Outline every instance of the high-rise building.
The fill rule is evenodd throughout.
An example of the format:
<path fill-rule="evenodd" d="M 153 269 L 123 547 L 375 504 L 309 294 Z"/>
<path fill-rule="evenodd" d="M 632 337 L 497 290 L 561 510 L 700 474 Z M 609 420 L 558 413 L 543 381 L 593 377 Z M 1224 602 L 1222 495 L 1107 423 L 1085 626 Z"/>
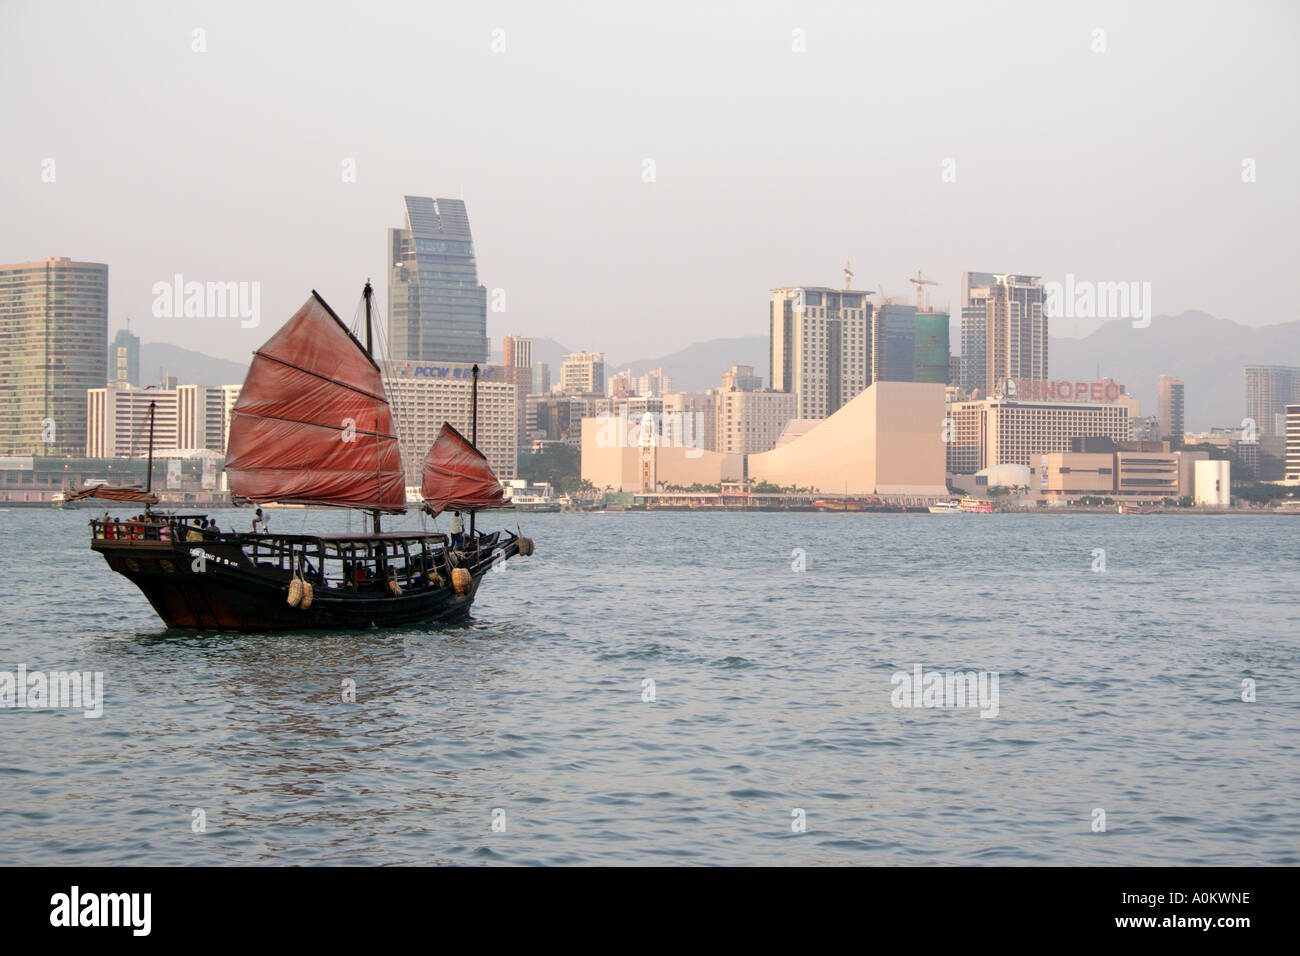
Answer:
<path fill-rule="evenodd" d="M 794 416 L 796 402 L 794 394 L 769 390 L 747 391 L 722 391 L 717 396 L 716 448 L 720 453 L 746 455 L 772 450 L 787 424 Z"/>
<path fill-rule="evenodd" d="M 140 385 L 140 337 L 131 333 L 128 328 L 119 330 L 111 343 L 108 358 L 108 381 L 124 381 L 133 385 Z"/>
<path fill-rule="evenodd" d="M 561 389 L 566 392 L 591 393 L 605 393 L 605 379 L 604 356 L 602 352 L 579 352 L 567 354 L 563 363 L 561 374 Z"/>
<path fill-rule="evenodd" d="M 515 385 L 516 423 L 516 436 L 523 436 L 526 432 L 527 406 L 527 397 L 531 390 L 533 374 L 532 363 L 532 339 L 508 335 L 503 339 L 503 363 L 506 377 Z"/>
<path fill-rule="evenodd" d="M 0 266 L 0 455 L 82 455 L 86 444 L 86 390 L 103 387 L 107 381 L 107 323 L 108 265 L 48 257 L 42 261 Z"/>
<path fill-rule="evenodd" d="M 1285 433 L 1284 480 L 1288 482 L 1300 482 L 1300 404 L 1290 404 L 1286 406 Z"/>
<path fill-rule="evenodd" d="M 794 393 L 797 401 L 796 418 L 818 419 L 828 417 L 866 388 L 872 382 L 872 310 L 868 292 L 817 287 L 785 287 L 771 290 L 770 315 L 770 379 L 772 390 Z"/>
<path fill-rule="evenodd" d="M 1158 381 L 1158 416 L 1160 424 L 1161 439 L 1178 443 L 1184 441 L 1185 423 L 1184 411 L 1185 407 L 1184 382 L 1169 375 L 1160 375 Z"/>
<path fill-rule="evenodd" d="M 87 410 L 87 438 L 84 454 L 89 458 L 146 457 L 150 447 L 150 405 L 154 406 L 152 444 L 154 453 L 204 451 L 225 454 L 231 409 L 241 389 L 239 385 L 212 386 L 176 384 L 172 376 L 169 385 L 163 388 L 141 388 L 124 381 L 109 381 L 105 387 L 88 389 L 84 399 Z"/>
<path fill-rule="evenodd" d="M 473 435 L 473 386 L 472 365 L 466 363 L 434 366 L 414 366 L 404 362 L 383 362 L 384 382 L 397 427 L 408 484 L 419 485 L 425 457 L 443 423 L 448 422 L 468 439 Z M 477 393 L 477 448 L 486 458 L 499 479 L 513 478 L 516 474 L 518 441 L 515 387 L 503 366 L 481 367 Z"/>
<path fill-rule="evenodd" d="M 871 322 L 871 381 L 912 381 L 915 373 L 916 347 L 916 306 L 895 302 L 887 302 L 876 307 Z"/>
<path fill-rule="evenodd" d="M 486 329 L 486 288 L 478 283 L 472 236 L 463 200 L 405 196 L 406 227 L 388 230 L 388 259 L 390 266 L 388 296 L 389 358 L 393 360 L 450 363 L 485 363 L 489 357 Z"/>
<path fill-rule="evenodd" d="M 88 458 L 146 457 L 150 451 L 151 427 L 153 448 L 157 450 L 181 448 L 178 414 L 178 389 L 139 388 L 124 382 L 109 382 L 106 386 L 87 390 L 84 400 L 87 408 L 87 439 L 84 453 Z M 150 425 L 150 409 L 153 405 L 153 421 Z"/>
<path fill-rule="evenodd" d="M 950 316 L 945 312 L 921 312 L 916 314 L 914 333 L 914 366 L 913 381 L 945 384 L 949 384 L 951 363 L 949 336 Z"/>
<path fill-rule="evenodd" d="M 665 443 L 674 446 L 697 447 L 707 451 L 717 451 L 717 418 L 716 411 L 719 395 L 714 389 L 703 393 L 683 392 L 667 394 L 663 399 L 663 422 L 662 429 Z"/>
<path fill-rule="evenodd" d="M 533 340 L 530 338 L 508 335 L 503 339 L 503 365 L 507 367 L 531 369 L 533 364 L 532 359 Z"/>
<path fill-rule="evenodd" d="M 953 403 L 947 413 L 953 424 L 947 445 L 947 471 L 958 474 L 973 474 L 982 469 L 1002 464 L 1017 464 L 1035 467 L 1043 454 L 1071 451 L 1071 439 L 1105 437 L 1117 443 L 1130 440 L 1130 428 L 1126 409 L 1123 405 L 1074 402 L 1049 402 L 988 399 L 977 401 Z"/>
<path fill-rule="evenodd" d="M 734 390 L 741 391 L 754 391 L 761 388 L 761 376 L 756 375 L 752 366 L 733 365 L 730 370 L 722 374 L 722 391 L 729 391 Z"/>
<path fill-rule="evenodd" d="M 1300 403 L 1300 368 L 1283 366 L 1266 366 L 1259 365 L 1244 367 L 1245 391 L 1244 415 L 1255 422 L 1258 436 L 1264 438 L 1283 436 L 1286 425 L 1288 404 Z"/>
<path fill-rule="evenodd" d="M 607 394 L 612 397 L 625 397 L 636 393 L 636 379 L 631 368 L 628 368 L 607 377 Z"/>
<path fill-rule="evenodd" d="M 551 389 L 551 378 L 549 364 L 539 362 L 533 365 L 531 392 L 533 394 L 543 394 L 548 393 Z"/>
<path fill-rule="evenodd" d="M 986 305 L 985 372 L 983 386 L 989 396 L 1001 390 L 1008 379 L 1048 380 L 1048 321 L 1044 311 L 1044 291 L 1039 277 L 1015 274 L 995 275 L 994 282 L 987 288 Z"/>
<path fill-rule="evenodd" d="M 648 371 L 645 375 L 637 376 L 635 384 L 636 394 L 643 396 L 652 396 L 661 398 L 672 391 L 671 378 L 663 368 Z"/>
<path fill-rule="evenodd" d="M 987 301 L 990 287 L 995 281 L 995 274 L 986 272 L 966 272 L 962 274 L 961 311 L 961 350 L 962 368 L 960 381 L 955 382 L 969 391 L 976 389 L 985 389 L 985 378 L 987 370 L 986 346 L 987 342 Z"/>

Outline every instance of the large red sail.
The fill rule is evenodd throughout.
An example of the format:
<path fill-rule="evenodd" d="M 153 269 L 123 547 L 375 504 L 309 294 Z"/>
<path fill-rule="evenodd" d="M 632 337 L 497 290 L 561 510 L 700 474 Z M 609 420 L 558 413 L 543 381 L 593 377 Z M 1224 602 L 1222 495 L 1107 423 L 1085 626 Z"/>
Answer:
<path fill-rule="evenodd" d="M 256 353 L 231 418 L 226 468 L 232 495 L 251 501 L 333 505 L 400 513 L 405 511 L 405 477 L 391 411 L 377 365 L 317 293 Z"/>
<path fill-rule="evenodd" d="M 421 495 L 434 517 L 445 510 L 459 511 L 511 507 L 505 498 L 503 489 L 484 456 L 450 424 L 444 422 L 424 462 Z"/>

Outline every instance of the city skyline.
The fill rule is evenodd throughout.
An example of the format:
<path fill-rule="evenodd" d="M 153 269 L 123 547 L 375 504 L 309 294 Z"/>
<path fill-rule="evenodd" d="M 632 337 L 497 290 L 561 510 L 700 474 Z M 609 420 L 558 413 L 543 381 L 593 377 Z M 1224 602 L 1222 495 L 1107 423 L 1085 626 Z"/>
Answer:
<path fill-rule="evenodd" d="M 238 13 L 181 5 L 160 15 L 89 8 L 71 20 L 32 4 L 15 4 L 1 45 L 0 72 L 33 92 L 13 103 L 21 148 L 6 149 L 0 161 L 1 261 L 61 256 L 111 263 L 110 334 L 126 322 L 146 341 L 183 341 L 203 353 L 245 361 L 261 333 L 240 323 L 153 316 L 151 287 L 179 273 L 200 281 L 261 282 L 263 317 L 288 315 L 312 287 L 350 316 L 365 277 L 386 303 L 389 264 L 378 258 L 378 233 L 393 226 L 395 196 L 463 196 L 473 207 L 480 281 L 502 292 L 503 310 L 486 315 L 492 341 L 511 330 L 623 355 L 643 355 L 646 322 L 674 343 L 755 333 L 763 314 L 762 289 L 828 278 L 848 258 L 862 287 L 902 296 L 917 266 L 940 283 L 932 298 L 958 316 L 961 271 L 1010 265 L 1050 281 L 1151 282 L 1157 314 L 1199 309 L 1256 327 L 1288 315 L 1281 284 L 1223 280 L 1284 272 L 1297 242 L 1282 226 L 1300 209 L 1297 130 L 1275 117 L 1295 113 L 1300 75 L 1285 46 L 1298 17 L 1288 4 L 1265 5 L 1262 26 L 1194 6 L 1172 23 L 1155 12 L 1102 4 L 1089 19 L 1023 5 L 1004 18 L 941 3 L 934 16 L 896 6 L 865 14 L 792 5 L 743 18 L 724 5 L 681 13 L 523 8 L 435 13 L 399 5 L 372 14 L 381 44 L 353 44 L 349 13 L 327 5 L 312 8 L 314 46 L 349 54 L 347 76 L 321 82 L 292 11 L 269 11 L 256 32 L 238 28 Z M 769 137 L 770 123 L 835 124 L 846 110 L 871 115 L 826 155 L 811 155 L 799 137 Z M 434 124 L 411 124 L 387 89 L 403 81 L 442 88 Z M 910 69 L 919 26 L 951 67 L 941 76 Z M 1021 110 L 1034 134 L 1009 146 L 986 118 Z M 888 98 L 853 92 L 904 68 L 913 79 L 908 94 Z M 1054 335 L 1083 334 L 1102 320 L 1077 315 L 1054 322 Z M 90 97 L 75 125 L 53 104 Z M 33 53 L 55 39 L 67 55 L 57 66 Z M 1206 117 L 1215 118 L 1214 144 L 1204 139 Z M 164 88 L 148 79 L 162 69 L 172 78 Z M 92 78 L 112 73 L 119 82 L 96 86 Z M 867 39 L 872 57 L 851 55 Z M 1170 107 L 1196 101 L 1195 115 Z"/>

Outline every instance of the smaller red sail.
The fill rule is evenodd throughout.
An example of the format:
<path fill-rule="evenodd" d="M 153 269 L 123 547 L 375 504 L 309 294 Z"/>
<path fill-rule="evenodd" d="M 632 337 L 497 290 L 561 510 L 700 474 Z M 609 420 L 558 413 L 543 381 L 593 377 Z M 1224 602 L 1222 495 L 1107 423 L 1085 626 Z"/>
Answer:
<path fill-rule="evenodd" d="M 445 510 L 462 511 L 511 507 L 499 482 L 484 456 L 450 424 L 444 422 L 424 461 L 421 494 L 431 514 L 436 516 Z"/>
<path fill-rule="evenodd" d="M 134 502 L 155 505 L 159 503 L 158 496 L 138 488 L 115 487 L 104 485 L 97 485 L 68 493 L 66 497 L 67 501 L 79 500 L 91 497 L 124 502 Z"/>

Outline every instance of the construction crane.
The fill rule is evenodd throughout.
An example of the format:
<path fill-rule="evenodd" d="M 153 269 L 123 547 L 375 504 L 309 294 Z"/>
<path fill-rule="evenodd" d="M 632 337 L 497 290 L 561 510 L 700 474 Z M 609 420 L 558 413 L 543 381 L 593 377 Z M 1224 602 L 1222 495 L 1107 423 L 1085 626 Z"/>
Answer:
<path fill-rule="evenodd" d="M 846 260 L 846 265 L 843 270 L 845 278 L 844 280 L 845 284 L 844 286 L 845 290 L 849 290 L 851 287 L 851 281 L 854 276 L 854 274 L 851 268 L 851 263 Z"/>
<path fill-rule="evenodd" d="M 917 312 L 923 311 L 922 298 L 923 286 L 928 285 L 938 286 L 938 282 L 924 278 L 923 273 L 918 269 L 916 277 L 909 277 L 909 281 L 913 283 L 916 287 L 917 298 L 916 299 L 916 308 Z M 930 298 L 926 293 L 924 311 L 928 311 L 930 307 Z"/>

